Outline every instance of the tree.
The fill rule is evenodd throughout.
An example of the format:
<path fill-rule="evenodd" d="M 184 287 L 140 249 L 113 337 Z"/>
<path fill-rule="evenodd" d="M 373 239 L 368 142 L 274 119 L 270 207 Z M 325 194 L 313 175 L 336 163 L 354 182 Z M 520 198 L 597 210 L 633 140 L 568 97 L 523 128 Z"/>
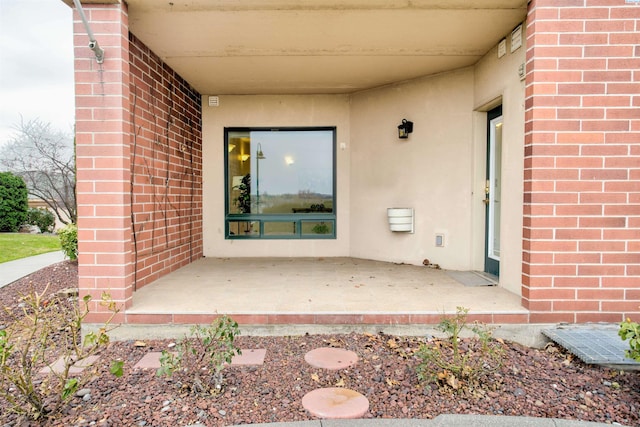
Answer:
<path fill-rule="evenodd" d="M 45 208 L 29 208 L 27 214 L 26 223 L 30 225 L 37 226 L 41 233 L 49 232 L 53 231 L 55 224 L 55 218 L 52 212 Z"/>
<path fill-rule="evenodd" d="M 18 134 L 7 144 L 0 149 L 0 163 L 9 171 L 24 178 L 29 194 L 45 202 L 55 214 L 62 224 L 76 223 L 77 215 L 75 163 L 74 141 L 72 136 L 51 128 L 50 124 L 37 119 L 26 122 L 22 121 L 16 128 Z"/>
<path fill-rule="evenodd" d="M 28 202 L 27 188 L 24 179 L 9 172 L 0 172 L 0 232 L 16 232 L 25 220 L 27 216 Z"/>

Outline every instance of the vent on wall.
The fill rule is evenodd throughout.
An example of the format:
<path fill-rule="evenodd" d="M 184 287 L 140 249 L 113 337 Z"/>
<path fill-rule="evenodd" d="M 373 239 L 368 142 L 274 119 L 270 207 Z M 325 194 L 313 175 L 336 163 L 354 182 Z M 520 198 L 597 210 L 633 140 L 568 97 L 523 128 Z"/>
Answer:
<path fill-rule="evenodd" d="M 219 105 L 219 97 L 217 96 L 209 96 L 208 99 L 208 106 L 211 107 L 218 107 Z"/>

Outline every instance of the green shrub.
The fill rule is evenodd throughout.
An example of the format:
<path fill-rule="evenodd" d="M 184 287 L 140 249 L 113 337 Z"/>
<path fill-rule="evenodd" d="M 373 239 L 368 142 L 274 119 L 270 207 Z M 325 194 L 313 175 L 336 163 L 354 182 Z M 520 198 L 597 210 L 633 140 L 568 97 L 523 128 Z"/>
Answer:
<path fill-rule="evenodd" d="M 629 346 L 630 348 L 625 351 L 625 357 L 639 361 L 640 361 L 640 326 L 637 322 L 633 322 L 628 317 L 625 322 L 620 323 L 620 327 L 618 333 L 622 340 L 626 340 L 629 339 Z"/>
<path fill-rule="evenodd" d="M 29 208 L 27 213 L 27 217 L 25 223 L 29 225 L 34 225 L 38 227 L 41 233 L 51 232 L 55 223 L 55 218 L 52 212 L 44 208 Z"/>
<path fill-rule="evenodd" d="M 160 358 L 161 366 L 157 371 L 157 375 L 179 376 L 179 380 L 193 392 L 199 394 L 221 394 L 224 382 L 222 372 L 226 364 L 231 363 L 233 356 L 237 354 L 241 354 L 240 349 L 235 346 L 234 339 L 240 334 L 238 323 L 227 316 L 221 316 L 206 327 L 197 325 L 192 327 L 189 339 L 185 337 L 177 346 L 175 353 L 164 350 Z"/>
<path fill-rule="evenodd" d="M 22 178 L 9 172 L 0 172 L 0 232 L 16 232 L 25 221 L 27 216 L 28 202 L 28 194 L 26 184 Z"/>
<path fill-rule="evenodd" d="M 60 239 L 62 249 L 65 255 L 72 261 L 77 259 L 78 255 L 78 249 L 77 226 L 74 224 L 69 224 L 63 228 L 58 231 L 58 235 Z"/>
<path fill-rule="evenodd" d="M 504 352 L 501 343 L 492 339 L 491 332 L 484 326 L 475 321 L 471 326 L 467 326 L 468 309 L 457 307 L 456 315 L 445 317 L 440 321 L 438 329 L 446 334 L 444 339 L 435 338 L 429 342 L 421 345 L 416 355 L 420 361 L 417 370 L 419 381 L 436 382 L 440 387 L 451 389 L 455 391 L 473 390 L 489 380 L 489 374 L 499 369 L 502 365 L 502 356 Z M 461 336 L 465 330 L 472 332 L 472 337 L 464 340 Z"/>
<path fill-rule="evenodd" d="M 114 302 L 108 294 L 103 294 L 100 304 L 112 313 L 110 318 L 98 331 L 86 334 L 83 341 L 81 337 L 81 328 L 82 322 L 89 312 L 91 297 L 86 295 L 78 306 L 77 297 L 58 294 L 47 295 L 46 287 L 40 294 L 34 291 L 21 296 L 22 306 L 21 312 L 15 313 L 9 308 L 4 307 L 12 321 L 10 326 L 0 331 L 0 397 L 7 401 L 12 412 L 26 416 L 34 420 L 39 420 L 54 416 L 68 403 L 75 393 L 92 379 L 92 370 L 85 369 L 82 374 L 71 374 L 72 366 L 97 354 L 109 344 L 109 333 L 114 327 L 109 324 L 119 310 Z M 116 375 L 121 374 L 121 364 L 115 363 L 110 371 Z M 53 368 L 56 356 L 61 360 L 60 365 Z"/>

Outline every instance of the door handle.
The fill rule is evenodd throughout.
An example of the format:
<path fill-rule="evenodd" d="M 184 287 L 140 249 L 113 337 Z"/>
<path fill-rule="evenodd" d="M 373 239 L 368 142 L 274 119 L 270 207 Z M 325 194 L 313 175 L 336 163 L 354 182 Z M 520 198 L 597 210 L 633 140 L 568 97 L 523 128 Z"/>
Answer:
<path fill-rule="evenodd" d="M 489 205 L 490 201 L 489 195 L 490 193 L 490 182 L 491 181 L 487 180 L 485 182 L 485 199 L 483 199 L 483 202 L 485 205 Z"/>

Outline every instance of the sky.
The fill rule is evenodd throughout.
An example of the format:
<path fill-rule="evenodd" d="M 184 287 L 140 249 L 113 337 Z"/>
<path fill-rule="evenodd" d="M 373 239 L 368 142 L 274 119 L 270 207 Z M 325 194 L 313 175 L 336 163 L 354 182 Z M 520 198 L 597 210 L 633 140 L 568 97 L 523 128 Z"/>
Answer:
<path fill-rule="evenodd" d="M 11 140 L 22 118 L 25 122 L 35 119 L 51 124 L 52 128 L 72 134 L 74 119 L 74 96 L 72 10 L 61 0 L 0 0 L 0 146 Z"/>

